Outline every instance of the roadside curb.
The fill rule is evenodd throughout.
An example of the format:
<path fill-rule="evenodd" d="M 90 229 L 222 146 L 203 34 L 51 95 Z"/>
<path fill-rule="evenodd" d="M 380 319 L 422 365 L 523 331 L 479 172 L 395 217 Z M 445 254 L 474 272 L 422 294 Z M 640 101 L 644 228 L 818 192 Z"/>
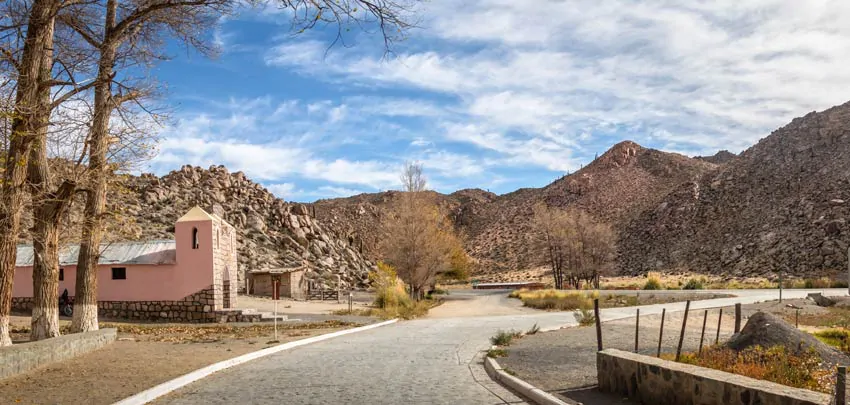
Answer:
<path fill-rule="evenodd" d="M 345 335 L 364 331 L 396 323 L 398 319 L 386 321 L 356 328 L 343 330 L 285 343 L 219 362 L 194 371 L 146 390 L 115 403 L 112 405 L 142 405 L 219 371 L 260 358 L 283 351 Z"/>
<path fill-rule="evenodd" d="M 538 405 L 569 405 L 569 404 L 546 392 L 504 371 L 495 359 L 485 355 L 484 363 L 485 369 L 490 378 L 513 390 Z"/>

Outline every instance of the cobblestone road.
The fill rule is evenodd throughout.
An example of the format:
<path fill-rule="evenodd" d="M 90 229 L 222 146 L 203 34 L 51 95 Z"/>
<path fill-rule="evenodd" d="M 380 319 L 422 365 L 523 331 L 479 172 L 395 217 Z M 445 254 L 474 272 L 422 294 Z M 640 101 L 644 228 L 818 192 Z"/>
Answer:
<path fill-rule="evenodd" d="M 481 352 L 489 346 L 488 338 L 500 330 L 526 330 L 536 323 L 544 329 L 576 324 L 572 313 L 519 313 L 515 315 L 430 319 L 403 322 L 306 346 L 265 357 L 212 375 L 159 400 L 157 404 L 432 404 L 499 404 L 524 402 L 488 378 L 481 365 Z M 730 305 L 735 302 L 750 303 L 774 298 L 775 292 L 767 290 L 750 293 L 737 292 L 743 297 L 695 302 L 692 308 Z M 634 308 L 604 310 L 603 319 L 621 319 L 634 315 Z M 642 314 L 660 312 L 662 306 L 648 306 L 641 309 Z M 806 296 L 804 291 L 788 292 L 785 297 Z M 472 299 L 455 305 L 476 305 L 476 299 Z M 685 305 L 666 304 L 668 312 Z"/>

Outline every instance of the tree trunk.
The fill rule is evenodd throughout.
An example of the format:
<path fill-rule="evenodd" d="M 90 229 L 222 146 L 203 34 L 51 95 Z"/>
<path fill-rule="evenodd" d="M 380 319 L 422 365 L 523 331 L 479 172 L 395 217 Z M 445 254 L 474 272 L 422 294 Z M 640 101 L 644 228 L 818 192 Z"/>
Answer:
<path fill-rule="evenodd" d="M 104 43 L 98 67 L 97 85 L 95 85 L 94 112 L 90 137 L 89 182 L 90 191 L 87 195 L 81 241 L 77 265 L 74 311 L 71 330 L 77 332 L 99 330 L 97 314 L 97 270 L 103 233 L 103 220 L 107 189 L 107 178 L 108 174 L 107 155 L 109 135 L 109 122 L 113 107 L 111 84 L 116 51 L 116 45 L 106 41 L 111 37 L 110 32 L 115 24 L 117 1 L 109 0 L 107 4 Z"/>
<path fill-rule="evenodd" d="M 24 198 L 26 192 L 25 183 L 29 155 L 36 130 L 37 117 L 45 112 L 39 104 L 39 79 L 44 52 L 52 52 L 53 23 L 55 16 L 56 2 L 52 0 L 34 0 L 32 4 L 20 66 L 15 104 L 15 112 L 3 176 L 2 195 L 0 199 L 0 346 L 11 345 L 9 324 L 11 309 L 12 291 L 17 253 L 17 248 Z"/>
<path fill-rule="evenodd" d="M 38 340 L 59 336 L 58 289 L 59 257 L 59 233 L 62 219 L 69 208 L 75 187 L 74 183 L 65 181 L 56 192 L 51 192 L 51 180 L 47 155 L 47 141 L 51 99 L 51 89 L 49 85 L 53 60 L 53 52 L 44 52 L 41 65 L 39 93 L 39 107 L 44 112 L 33 119 L 37 126 L 28 166 L 28 178 L 32 200 L 34 225 L 32 230 L 33 246 L 33 307 L 31 323 L 31 340 Z M 50 27 L 50 39 L 54 28 L 51 22 Z"/>
<path fill-rule="evenodd" d="M 34 251 L 33 274 L 33 294 L 34 304 L 31 323 L 31 340 L 39 340 L 59 336 L 58 287 L 59 263 L 59 233 L 61 221 L 70 207 L 75 187 L 74 183 L 65 181 L 56 193 L 42 194 L 38 195 L 42 200 L 35 204 L 34 214 L 35 222 L 33 229 L 33 247 Z"/>

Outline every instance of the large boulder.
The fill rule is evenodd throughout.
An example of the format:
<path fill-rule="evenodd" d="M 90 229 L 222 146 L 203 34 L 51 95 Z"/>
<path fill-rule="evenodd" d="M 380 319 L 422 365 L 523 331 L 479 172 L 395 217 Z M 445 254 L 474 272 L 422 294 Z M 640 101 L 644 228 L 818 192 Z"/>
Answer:
<path fill-rule="evenodd" d="M 850 357 L 818 340 L 813 336 L 796 328 L 775 315 L 763 312 L 758 312 L 749 318 L 744 328 L 727 342 L 726 346 L 736 351 L 740 351 L 750 347 L 759 346 L 767 348 L 779 345 L 784 346 L 790 352 L 798 352 L 813 349 L 818 353 L 823 361 L 833 366 L 850 364 Z"/>

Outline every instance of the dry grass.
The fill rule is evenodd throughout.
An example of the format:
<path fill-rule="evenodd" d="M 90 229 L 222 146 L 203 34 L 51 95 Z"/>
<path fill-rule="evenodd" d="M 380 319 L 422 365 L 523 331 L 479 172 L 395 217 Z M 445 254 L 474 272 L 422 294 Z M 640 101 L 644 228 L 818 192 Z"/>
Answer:
<path fill-rule="evenodd" d="M 826 312 L 809 314 L 800 317 L 800 323 L 806 325 L 815 327 L 834 328 L 850 329 L 850 308 L 833 306 L 824 308 Z M 794 314 L 788 314 L 786 318 L 790 323 L 794 322 Z"/>
<path fill-rule="evenodd" d="M 680 362 L 710 368 L 793 387 L 828 393 L 832 390 L 832 373 L 822 367 L 820 358 L 817 353 L 812 350 L 799 353 L 789 353 L 784 346 L 777 346 L 766 348 L 756 346 L 739 352 L 723 347 L 711 347 L 705 350 L 700 354 L 692 353 L 684 354 Z"/>
<path fill-rule="evenodd" d="M 520 289 L 512 292 L 508 297 L 521 299 L 524 306 L 543 310 L 566 311 L 592 307 L 593 300 L 599 298 L 599 293 L 596 291 L 591 292 L 577 291 L 567 291 L 550 289 L 542 290 L 530 290 Z"/>

